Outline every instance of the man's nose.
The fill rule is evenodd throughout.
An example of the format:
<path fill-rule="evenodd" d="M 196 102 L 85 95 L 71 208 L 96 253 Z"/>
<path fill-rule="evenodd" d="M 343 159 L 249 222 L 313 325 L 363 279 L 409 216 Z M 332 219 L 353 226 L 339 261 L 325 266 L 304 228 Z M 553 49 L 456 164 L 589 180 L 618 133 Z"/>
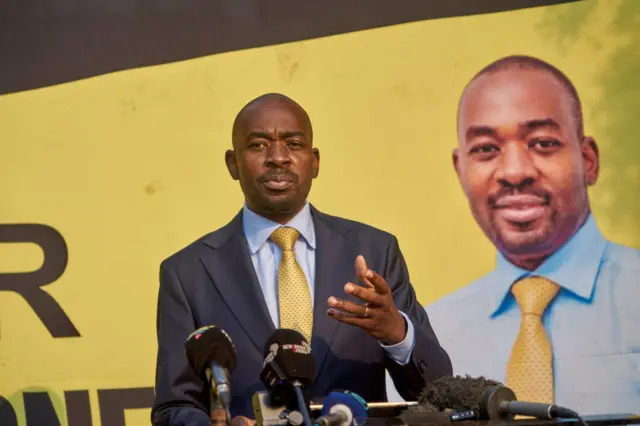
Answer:
<path fill-rule="evenodd" d="M 527 146 L 520 143 L 509 143 L 504 145 L 503 149 L 503 153 L 500 159 L 495 175 L 496 179 L 502 183 L 511 186 L 519 186 L 527 182 L 534 181 L 537 179 L 538 172 L 533 162 L 532 153 L 528 150 Z"/>
<path fill-rule="evenodd" d="M 290 164 L 290 159 L 289 150 L 286 145 L 283 141 L 274 141 L 269 144 L 267 150 L 266 165 L 273 167 L 281 167 Z"/>

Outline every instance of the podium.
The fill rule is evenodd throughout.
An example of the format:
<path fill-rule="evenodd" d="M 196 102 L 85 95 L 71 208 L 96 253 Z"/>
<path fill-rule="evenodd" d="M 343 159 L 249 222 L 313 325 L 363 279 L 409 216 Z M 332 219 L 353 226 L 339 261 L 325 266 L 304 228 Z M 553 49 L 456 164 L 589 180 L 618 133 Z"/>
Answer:
<path fill-rule="evenodd" d="M 550 420 L 530 418 L 487 420 L 475 420 L 453 421 L 449 420 L 449 414 L 441 412 L 405 412 L 409 407 L 416 404 L 416 402 L 395 403 L 387 402 L 377 403 L 368 403 L 368 416 L 365 421 L 356 426 L 492 426 L 583 426 L 579 419 L 565 418 Z M 638 413 L 630 413 L 591 415 L 581 416 L 588 426 L 619 426 L 640 424 L 640 412 Z M 256 413 L 256 420 L 260 417 L 267 421 L 261 424 L 265 426 L 282 426 L 288 424 L 286 419 L 278 415 L 284 407 L 276 407 L 270 408 L 267 402 L 268 398 L 266 392 L 258 392 L 254 397 L 254 410 L 259 407 Z M 314 401 L 309 405 L 311 418 L 315 419 L 322 415 L 322 404 L 318 401 Z"/>
<path fill-rule="evenodd" d="M 426 413 L 419 413 L 421 414 L 412 415 L 405 420 L 395 417 L 369 417 L 364 425 L 369 426 L 438 426 L 442 425 L 457 426 L 549 426 L 553 425 L 564 426 L 579 426 L 580 422 L 576 419 L 560 419 L 552 420 L 522 419 L 506 421 L 494 420 L 480 421 L 443 422 L 438 420 L 437 416 Z M 636 424 L 640 424 L 640 414 L 612 414 L 610 415 L 603 415 L 583 416 L 583 418 L 589 426 L 619 426 Z"/>

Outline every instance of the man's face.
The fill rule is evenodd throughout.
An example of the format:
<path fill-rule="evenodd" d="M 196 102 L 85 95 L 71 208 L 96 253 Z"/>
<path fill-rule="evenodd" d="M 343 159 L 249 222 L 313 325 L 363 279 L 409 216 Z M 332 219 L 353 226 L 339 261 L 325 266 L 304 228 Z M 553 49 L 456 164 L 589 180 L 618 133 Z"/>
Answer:
<path fill-rule="evenodd" d="M 319 151 L 312 147 L 311 132 L 309 122 L 304 112 L 298 107 L 285 99 L 268 99 L 253 104 L 244 111 L 234 135 L 234 151 L 227 151 L 226 162 L 233 179 L 239 179 L 247 204 L 252 211 L 275 220 L 290 219 L 304 206 L 314 178 L 319 174 Z"/>
<path fill-rule="evenodd" d="M 598 152 L 594 140 L 580 136 L 569 92 L 549 72 L 533 70 L 512 70 L 481 76 L 468 87 L 461 102 L 458 125 L 459 145 L 454 154 L 454 164 L 476 220 L 487 236 L 509 260 L 545 257 L 553 253 L 569 239 L 582 223 L 589 211 L 587 186 L 595 183 L 598 172 Z"/>

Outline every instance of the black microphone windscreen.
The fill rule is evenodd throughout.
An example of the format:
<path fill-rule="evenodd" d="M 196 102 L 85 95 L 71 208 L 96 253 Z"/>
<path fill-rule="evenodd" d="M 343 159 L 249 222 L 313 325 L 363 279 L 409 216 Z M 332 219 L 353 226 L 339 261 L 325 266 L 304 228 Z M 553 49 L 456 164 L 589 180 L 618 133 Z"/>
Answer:
<path fill-rule="evenodd" d="M 230 372 L 235 369 L 236 361 L 236 355 L 235 348 L 229 336 L 223 329 L 213 326 L 206 326 L 196 330 L 189 335 L 185 343 L 185 349 L 187 358 L 190 366 L 196 374 L 203 375 L 210 362 L 214 361 Z"/>
<path fill-rule="evenodd" d="M 269 337 L 265 343 L 263 350 L 263 354 L 266 356 L 271 350 L 271 344 L 277 343 L 282 345 L 287 344 L 296 344 L 300 345 L 302 344 L 309 345 L 307 341 L 301 333 L 295 330 L 291 329 L 285 329 L 281 328 L 275 330 Z"/>
<path fill-rule="evenodd" d="M 288 329 L 277 329 L 267 340 L 264 347 L 264 369 L 261 378 L 268 389 L 272 386 L 283 380 L 291 381 L 296 380 L 300 382 L 304 387 L 310 386 L 315 378 L 316 370 L 315 360 L 311 352 L 311 347 L 302 334 L 294 330 Z"/>
<path fill-rule="evenodd" d="M 439 412 L 450 409 L 453 410 L 473 410 L 478 411 L 480 408 L 480 402 L 484 393 L 491 388 L 495 386 L 501 386 L 501 383 L 481 376 L 476 378 L 467 375 L 465 376 L 445 376 L 432 381 L 427 382 L 423 391 L 418 400 L 418 405 L 410 407 L 408 411 L 419 412 Z"/>

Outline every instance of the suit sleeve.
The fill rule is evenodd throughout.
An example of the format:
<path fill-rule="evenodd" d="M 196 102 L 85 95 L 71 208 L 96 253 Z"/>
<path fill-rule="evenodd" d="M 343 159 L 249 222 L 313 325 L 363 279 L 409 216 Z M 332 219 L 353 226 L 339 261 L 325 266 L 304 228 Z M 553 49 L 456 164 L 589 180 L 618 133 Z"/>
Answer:
<path fill-rule="evenodd" d="M 384 269 L 384 276 L 391 288 L 397 309 L 405 313 L 412 323 L 414 328 L 415 344 L 408 363 L 404 366 L 389 358 L 386 366 L 397 390 L 405 400 L 417 400 L 424 388 L 426 382 L 444 376 L 453 375 L 450 358 L 445 349 L 441 347 L 435 333 L 430 324 L 427 313 L 417 300 L 413 287 L 410 281 L 408 270 L 396 238 L 392 237 L 387 248 L 387 256 Z"/>
<path fill-rule="evenodd" d="M 192 313 L 179 279 L 175 272 L 164 263 L 160 267 L 160 280 L 157 311 L 157 330 L 158 348 L 156 370 L 155 397 L 151 415 L 153 426 L 210 426 L 206 403 L 208 395 L 205 389 L 205 383 L 190 369 L 184 350 L 184 343 L 188 335 L 196 328 Z"/>

